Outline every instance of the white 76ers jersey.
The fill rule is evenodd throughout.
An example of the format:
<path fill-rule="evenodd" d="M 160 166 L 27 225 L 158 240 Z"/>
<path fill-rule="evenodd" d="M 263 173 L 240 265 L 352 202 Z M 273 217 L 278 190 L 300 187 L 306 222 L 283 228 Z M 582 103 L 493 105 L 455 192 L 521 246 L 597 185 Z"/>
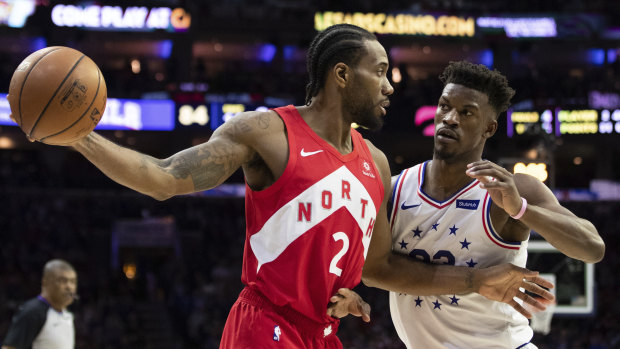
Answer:
<path fill-rule="evenodd" d="M 391 223 L 393 240 L 393 250 L 428 263 L 443 264 L 481 268 L 509 262 L 524 268 L 527 257 L 527 242 L 517 243 L 503 241 L 494 229 L 490 220 L 491 199 L 486 190 L 479 187 L 480 182 L 475 180 L 443 202 L 438 202 L 424 193 L 422 189 L 427 162 L 402 171 L 393 187 Z M 529 342 L 533 334 L 526 318 L 507 304 L 491 301 L 476 293 L 460 295 L 454 294 L 427 296 L 410 295 L 390 292 L 390 310 L 395 327 L 401 339 L 409 349 L 456 348 L 468 349 L 477 348 L 536 348 Z"/>

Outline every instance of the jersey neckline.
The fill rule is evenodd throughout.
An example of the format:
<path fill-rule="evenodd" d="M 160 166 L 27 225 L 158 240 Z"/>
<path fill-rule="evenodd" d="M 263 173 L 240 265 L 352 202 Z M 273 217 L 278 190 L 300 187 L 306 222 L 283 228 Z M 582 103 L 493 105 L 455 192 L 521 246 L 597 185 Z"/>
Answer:
<path fill-rule="evenodd" d="M 318 135 L 307 123 L 303 118 L 296 107 L 292 105 L 288 106 L 294 111 L 293 114 L 299 119 L 299 123 L 304 131 L 310 135 L 322 148 L 338 158 L 341 162 L 347 162 L 352 160 L 358 157 L 358 144 L 356 144 L 356 137 L 354 137 L 353 132 L 354 130 L 352 129 L 349 136 L 351 140 L 353 148 L 351 152 L 347 154 L 343 154 L 339 152 L 336 148 Z"/>
<path fill-rule="evenodd" d="M 476 179 L 474 179 L 459 190 L 446 199 L 442 201 L 437 200 L 433 198 L 427 194 L 423 191 L 423 185 L 425 178 L 426 170 L 427 166 L 430 161 L 428 160 L 421 164 L 421 167 L 418 172 L 418 191 L 422 199 L 431 205 L 437 208 L 443 208 L 448 206 L 451 204 L 460 196 L 471 189 L 480 182 Z"/>

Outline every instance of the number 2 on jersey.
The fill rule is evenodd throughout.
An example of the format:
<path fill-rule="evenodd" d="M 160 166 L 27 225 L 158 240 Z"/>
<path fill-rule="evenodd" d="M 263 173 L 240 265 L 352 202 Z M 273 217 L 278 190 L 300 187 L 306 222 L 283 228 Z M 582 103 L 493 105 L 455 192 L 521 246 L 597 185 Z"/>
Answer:
<path fill-rule="evenodd" d="M 349 239 L 347 235 L 343 232 L 338 232 L 332 235 L 335 241 L 343 240 L 343 245 L 341 249 L 333 258 L 330 263 L 329 272 L 341 277 L 342 269 L 337 267 L 337 264 L 344 254 L 348 251 L 349 247 Z"/>

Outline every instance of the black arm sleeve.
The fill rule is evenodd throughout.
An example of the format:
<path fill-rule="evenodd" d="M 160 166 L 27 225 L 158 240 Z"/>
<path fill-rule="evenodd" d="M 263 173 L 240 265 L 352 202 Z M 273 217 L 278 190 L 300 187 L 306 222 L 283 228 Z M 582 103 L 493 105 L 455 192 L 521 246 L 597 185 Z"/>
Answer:
<path fill-rule="evenodd" d="M 23 304 L 13 318 L 10 326 L 2 345 L 14 347 L 20 349 L 27 349 L 31 348 L 33 342 L 41 330 L 45 323 L 49 306 L 43 302 L 36 298 L 34 298 Z"/>

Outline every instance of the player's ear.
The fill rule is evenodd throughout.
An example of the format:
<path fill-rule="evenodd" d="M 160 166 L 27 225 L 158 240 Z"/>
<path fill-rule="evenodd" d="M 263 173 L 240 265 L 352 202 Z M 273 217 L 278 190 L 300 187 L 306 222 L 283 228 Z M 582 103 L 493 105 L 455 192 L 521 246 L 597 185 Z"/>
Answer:
<path fill-rule="evenodd" d="M 483 134 L 483 137 L 487 139 L 493 136 L 496 132 L 498 127 L 498 123 L 496 119 L 492 117 L 487 121 L 485 130 Z"/>
<path fill-rule="evenodd" d="M 349 80 L 349 77 L 350 69 L 347 64 L 340 62 L 335 65 L 332 71 L 333 71 L 334 77 L 336 82 L 339 87 L 344 88 Z"/>

